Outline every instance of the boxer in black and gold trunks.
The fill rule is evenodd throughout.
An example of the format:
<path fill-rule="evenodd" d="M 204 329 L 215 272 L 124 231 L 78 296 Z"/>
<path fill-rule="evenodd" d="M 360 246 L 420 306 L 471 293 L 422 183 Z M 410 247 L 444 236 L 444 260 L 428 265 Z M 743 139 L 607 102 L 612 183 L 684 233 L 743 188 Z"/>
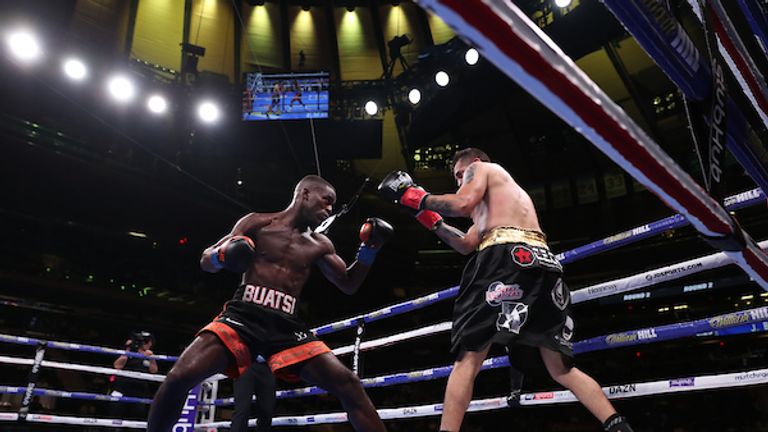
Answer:
<path fill-rule="evenodd" d="M 491 162 L 487 155 L 478 149 L 469 148 L 455 153 L 453 164 L 453 172 L 459 188 L 456 194 L 432 195 L 416 185 L 408 174 L 400 171 L 389 174 L 378 187 L 382 195 L 414 211 L 417 219 L 455 250 L 465 255 L 476 252 L 465 267 L 458 296 L 454 305 L 452 336 L 452 351 L 457 358 L 447 384 L 440 430 L 458 432 L 471 399 L 475 379 L 493 344 L 505 345 L 512 351 L 520 344 L 538 348 L 542 360 L 553 379 L 573 392 L 580 402 L 611 432 L 632 432 L 631 428 L 624 417 L 618 415 L 596 381 L 572 365 L 572 340 L 574 324 L 568 310 L 570 299 L 568 288 L 562 281 L 562 267 L 549 250 L 531 199 L 503 167 Z M 441 215 L 456 217 L 470 217 L 474 223 L 466 233 L 443 222 Z"/>
<path fill-rule="evenodd" d="M 573 355 L 572 348 L 573 321 L 568 312 L 567 307 L 570 301 L 569 292 L 562 280 L 562 268 L 559 262 L 549 250 L 544 235 L 537 231 L 529 231 L 514 227 L 496 227 L 484 235 L 475 255 L 470 258 L 463 275 L 460 294 L 455 301 L 452 332 L 452 353 L 459 355 L 462 350 L 481 351 L 492 342 L 505 346 L 517 343 L 535 347 L 545 347 L 552 351 L 559 352 L 570 359 Z"/>
<path fill-rule="evenodd" d="M 349 268 L 336 253 L 334 246 L 326 236 L 312 231 L 329 216 L 336 199 L 335 190 L 329 183 L 317 176 L 307 176 L 297 184 L 291 204 L 282 212 L 267 214 L 249 214 L 238 221 L 230 234 L 204 251 L 200 263 L 203 270 L 213 273 L 223 269 L 243 274 L 241 285 L 216 319 L 201 330 L 193 341 L 184 351 L 156 393 L 150 411 L 147 431 L 152 432 L 168 432 L 178 418 L 188 391 L 201 381 L 217 373 L 225 372 L 234 379 L 250 367 L 252 361 L 260 356 L 265 359 L 273 373 L 279 377 L 291 379 L 299 378 L 325 389 L 340 400 L 355 431 L 385 432 L 384 426 L 356 375 L 343 365 L 323 342 L 319 340 L 296 315 L 297 302 L 312 267 L 316 265 L 326 277 L 344 293 L 353 294 L 361 286 L 380 247 L 392 233 L 392 227 L 381 219 L 372 218 L 367 220 L 360 232 L 362 243 L 355 262 Z"/>

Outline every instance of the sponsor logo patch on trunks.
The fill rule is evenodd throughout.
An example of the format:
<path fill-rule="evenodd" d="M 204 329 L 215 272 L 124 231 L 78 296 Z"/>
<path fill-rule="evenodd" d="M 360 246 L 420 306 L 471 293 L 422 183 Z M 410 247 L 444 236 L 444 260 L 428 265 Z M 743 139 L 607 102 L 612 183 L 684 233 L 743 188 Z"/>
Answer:
<path fill-rule="evenodd" d="M 521 328 L 527 320 L 529 314 L 528 311 L 528 305 L 522 303 L 510 302 L 502 302 L 502 309 L 498 316 L 496 324 L 497 330 L 500 331 L 504 330 L 512 333 L 519 334 Z"/>
<path fill-rule="evenodd" d="M 533 265 L 535 260 L 535 256 L 530 248 L 525 246 L 518 245 L 513 248 L 511 252 L 512 258 L 515 263 L 523 267 L 527 267 Z"/>
<path fill-rule="evenodd" d="M 573 343 L 572 341 L 575 324 L 571 316 L 566 316 L 565 321 L 561 330 L 561 334 L 555 335 L 555 339 L 558 343 L 571 349 L 573 348 Z"/>
<path fill-rule="evenodd" d="M 287 313 L 293 315 L 296 303 L 296 298 L 284 292 L 261 286 L 247 284 L 243 293 L 242 301 L 259 305 L 269 308 Z"/>
<path fill-rule="evenodd" d="M 512 248 L 511 255 L 514 262 L 521 267 L 528 267 L 537 263 L 543 266 L 556 269 L 562 271 L 562 266 L 556 256 L 549 249 L 545 247 L 525 245 L 517 245 Z"/>
<path fill-rule="evenodd" d="M 488 287 L 485 298 L 487 303 L 492 306 L 499 306 L 503 301 L 518 300 L 522 298 L 524 294 L 523 290 L 519 286 L 518 284 L 507 285 L 502 282 L 497 281 L 490 284 Z"/>
<path fill-rule="evenodd" d="M 558 279 L 558 280 L 551 292 L 552 299 L 554 303 L 560 310 L 564 310 L 570 302 L 570 292 L 567 286 L 563 283 L 562 279 Z"/>

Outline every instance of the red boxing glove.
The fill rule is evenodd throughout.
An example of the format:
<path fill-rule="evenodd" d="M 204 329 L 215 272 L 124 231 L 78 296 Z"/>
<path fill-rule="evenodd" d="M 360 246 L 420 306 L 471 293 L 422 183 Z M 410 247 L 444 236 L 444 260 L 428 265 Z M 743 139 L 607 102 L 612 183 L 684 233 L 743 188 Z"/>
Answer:
<path fill-rule="evenodd" d="M 417 210 L 423 210 L 424 199 L 430 194 L 420 187 L 416 186 L 417 187 L 411 187 L 405 190 L 402 196 L 400 197 L 399 202 L 401 205 Z"/>
<path fill-rule="evenodd" d="M 416 220 L 422 225 L 431 231 L 436 230 L 439 226 L 440 223 L 442 223 L 443 219 L 441 215 L 433 211 L 427 210 L 422 210 L 415 215 Z"/>

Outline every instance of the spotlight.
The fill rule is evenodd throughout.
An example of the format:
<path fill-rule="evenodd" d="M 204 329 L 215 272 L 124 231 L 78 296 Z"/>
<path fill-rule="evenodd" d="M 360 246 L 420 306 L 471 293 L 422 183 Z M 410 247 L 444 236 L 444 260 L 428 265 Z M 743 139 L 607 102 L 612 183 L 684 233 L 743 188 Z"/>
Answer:
<path fill-rule="evenodd" d="M 377 104 L 374 100 L 369 100 L 365 105 L 365 110 L 368 115 L 373 116 L 377 114 L 379 109 Z"/>
<path fill-rule="evenodd" d="M 311 9 L 311 7 L 309 3 L 303 2 L 301 5 L 302 10 L 305 11 L 310 11 Z"/>
<path fill-rule="evenodd" d="M 409 91 L 408 96 L 408 100 L 409 100 L 411 104 L 415 105 L 419 103 L 421 99 L 421 93 L 419 89 L 415 88 L 414 88 Z"/>
<path fill-rule="evenodd" d="M 167 109 L 167 104 L 166 99 L 159 95 L 153 95 L 147 99 L 147 106 L 150 111 L 154 113 L 159 114 L 164 113 Z"/>
<path fill-rule="evenodd" d="M 201 120 L 206 123 L 213 123 L 218 120 L 220 115 L 220 111 L 217 105 L 209 101 L 199 103 L 198 108 L 198 114 Z"/>
<path fill-rule="evenodd" d="M 77 59 L 72 58 L 64 61 L 63 66 L 64 73 L 71 79 L 76 81 L 80 81 L 84 79 L 87 75 L 87 71 L 86 67 L 83 62 Z"/>
<path fill-rule="evenodd" d="M 446 72 L 441 70 L 442 71 L 438 71 L 435 75 L 435 81 L 439 87 L 444 87 L 448 85 L 450 81 L 450 77 L 449 76 Z"/>
<path fill-rule="evenodd" d="M 355 7 L 354 5 L 350 5 L 346 7 L 346 10 L 349 12 L 353 12 L 355 11 Z"/>
<path fill-rule="evenodd" d="M 25 63 L 31 63 L 39 59 L 42 55 L 42 50 L 36 37 L 31 32 L 20 30 L 9 34 L 6 38 L 6 42 L 12 54 L 19 60 Z"/>
<path fill-rule="evenodd" d="M 476 49 L 472 48 L 471 48 L 466 51 L 465 56 L 465 61 L 470 65 L 476 65 L 479 60 L 479 53 Z"/>
<path fill-rule="evenodd" d="M 130 101 L 135 96 L 135 88 L 132 82 L 124 76 L 114 76 L 108 83 L 108 88 L 109 92 L 117 101 L 124 102 Z"/>
<path fill-rule="evenodd" d="M 557 7 L 563 8 L 568 7 L 572 2 L 572 0 L 555 0 L 555 3 Z"/>

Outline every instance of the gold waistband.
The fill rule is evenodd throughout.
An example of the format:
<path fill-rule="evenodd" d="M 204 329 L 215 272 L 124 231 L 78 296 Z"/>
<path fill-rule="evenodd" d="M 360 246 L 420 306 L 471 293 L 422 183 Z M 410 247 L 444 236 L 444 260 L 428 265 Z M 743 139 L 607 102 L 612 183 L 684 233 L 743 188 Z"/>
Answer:
<path fill-rule="evenodd" d="M 534 246 L 548 248 L 545 234 L 538 231 L 530 230 L 514 227 L 503 226 L 494 228 L 485 234 L 481 242 L 478 247 L 478 251 L 482 250 L 493 245 L 515 243 L 525 243 Z"/>

